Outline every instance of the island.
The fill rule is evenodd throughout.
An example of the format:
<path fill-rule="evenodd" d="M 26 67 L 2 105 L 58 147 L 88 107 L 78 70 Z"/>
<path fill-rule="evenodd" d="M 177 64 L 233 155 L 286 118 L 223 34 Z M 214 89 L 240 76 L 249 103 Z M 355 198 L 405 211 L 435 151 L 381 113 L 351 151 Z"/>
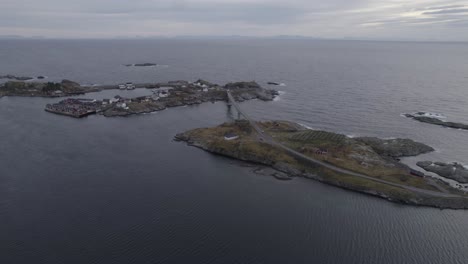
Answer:
<path fill-rule="evenodd" d="M 125 64 L 126 67 L 153 67 L 159 65 L 155 63 L 137 63 L 135 64 Z"/>
<path fill-rule="evenodd" d="M 405 204 L 457 209 L 463 209 L 468 208 L 468 200 L 464 193 L 457 189 L 411 169 L 406 165 L 399 162 L 399 158 L 405 156 L 423 154 L 434 150 L 430 146 L 407 139 L 391 139 L 387 140 L 367 137 L 359 138 L 350 138 L 344 135 L 325 131 L 307 129 L 298 124 L 286 121 L 271 121 L 259 122 L 248 120 L 236 120 L 236 121 L 209 128 L 200 128 L 177 134 L 175 140 L 184 142 L 212 153 L 225 156 L 243 161 L 259 164 L 273 168 L 276 172 L 272 175 L 281 180 L 289 180 L 295 177 L 304 177 L 347 189 L 372 195 L 396 202 Z"/>
<path fill-rule="evenodd" d="M 75 82 L 68 80 L 63 80 L 59 83 L 49 82 L 35 82 L 13 81 L 9 81 L 0 86 L 0 96 L 12 96 L 35 97 L 61 97 L 77 95 L 93 92 L 99 91 L 105 89 L 109 89 L 113 87 L 90 87 L 82 86 Z"/>
<path fill-rule="evenodd" d="M 457 163 L 447 163 L 439 162 L 425 161 L 421 161 L 417 163 L 417 167 L 418 166 L 429 172 L 433 172 L 442 177 L 453 180 L 459 183 L 466 184 L 468 183 L 468 169 L 461 164 Z"/>
<path fill-rule="evenodd" d="M 410 114 L 405 114 L 404 113 L 405 117 L 411 118 L 417 121 L 430 124 L 437 125 L 450 128 L 468 130 L 468 124 L 459 123 L 453 122 L 447 122 L 435 117 L 427 116 L 425 112 L 416 112 L 418 113 Z"/>
<path fill-rule="evenodd" d="M 24 76 L 17 76 L 10 74 L 6 74 L 8 75 L 0 75 L 0 79 L 5 79 L 21 81 L 25 81 L 34 79 L 35 78 Z M 40 77 L 42 77 L 41 75 Z"/>
<path fill-rule="evenodd" d="M 47 104 L 45 110 L 52 113 L 78 118 L 84 117 L 93 114 L 101 114 L 106 117 L 127 116 L 131 115 L 149 113 L 166 109 L 166 108 L 191 105 L 195 105 L 207 102 L 228 101 L 227 92 L 228 90 L 237 101 L 242 101 L 256 99 L 267 101 L 272 101 L 278 94 L 277 90 L 265 89 L 255 82 L 239 82 L 229 83 L 223 86 L 208 82 L 200 79 L 192 83 L 187 81 L 173 81 L 166 83 L 159 83 L 152 85 L 148 85 L 153 93 L 152 95 L 133 98 L 125 98 L 118 96 L 110 99 L 100 100 L 93 100 L 67 99 L 55 104 Z"/>

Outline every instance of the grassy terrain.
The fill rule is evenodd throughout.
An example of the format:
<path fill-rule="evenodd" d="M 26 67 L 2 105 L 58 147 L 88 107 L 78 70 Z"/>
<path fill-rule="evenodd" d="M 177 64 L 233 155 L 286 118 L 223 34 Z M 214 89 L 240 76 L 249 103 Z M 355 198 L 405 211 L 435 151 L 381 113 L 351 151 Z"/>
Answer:
<path fill-rule="evenodd" d="M 276 121 L 278 122 L 265 122 L 258 124 L 277 141 L 303 154 L 348 170 L 367 175 L 374 178 L 427 190 L 438 191 L 434 186 L 430 184 L 423 178 L 410 175 L 408 168 L 400 165 L 395 161 L 379 155 L 370 147 L 365 144 L 342 135 L 323 131 L 306 130 L 294 123 Z M 259 141 L 256 134 L 247 122 L 238 122 L 236 123 L 227 123 L 217 127 L 196 129 L 186 133 L 193 142 L 202 143 L 205 149 L 220 154 L 243 160 L 247 160 L 268 165 L 273 165 L 284 162 L 303 174 L 312 174 L 319 175 L 324 181 L 352 189 L 364 191 L 372 191 L 385 194 L 392 197 L 413 198 L 418 195 L 404 189 L 366 179 L 337 172 L 317 166 L 313 166 L 297 160 L 284 150 Z M 239 135 L 238 139 L 230 141 L 223 139 L 227 133 Z M 324 155 L 317 154 L 317 149 L 327 149 L 328 153 Z"/>

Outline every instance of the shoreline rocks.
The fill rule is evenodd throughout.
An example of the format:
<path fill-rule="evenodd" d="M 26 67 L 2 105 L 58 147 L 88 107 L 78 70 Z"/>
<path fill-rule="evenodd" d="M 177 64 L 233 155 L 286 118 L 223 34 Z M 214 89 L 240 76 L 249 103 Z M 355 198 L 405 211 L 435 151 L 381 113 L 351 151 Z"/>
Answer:
<path fill-rule="evenodd" d="M 423 112 L 418 112 L 420 113 L 410 114 L 404 114 L 404 116 L 415 120 L 421 122 L 450 128 L 468 130 L 468 124 L 459 123 L 455 122 L 447 122 L 435 117 L 425 116 Z"/>
<path fill-rule="evenodd" d="M 460 164 L 456 163 L 450 163 L 452 164 L 440 162 L 425 161 L 416 162 L 418 166 L 429 172 L 433 172 L 442 177 L 453 180 L 460 183 L 464 184 L 468 183 L 468 171 L 465 167 Z"/>
<path fill-rule="evenodd" d="M 434 151 L 435 150 L 431 147 L 422 143 L 416 142 L 410 139 L 382 139 L 374 137 L 361 137 L 354 139 L 372 147 L 379 155 L 387 156 L 394 158 L 404 157 L 415 156 L 427 153 Z"/>

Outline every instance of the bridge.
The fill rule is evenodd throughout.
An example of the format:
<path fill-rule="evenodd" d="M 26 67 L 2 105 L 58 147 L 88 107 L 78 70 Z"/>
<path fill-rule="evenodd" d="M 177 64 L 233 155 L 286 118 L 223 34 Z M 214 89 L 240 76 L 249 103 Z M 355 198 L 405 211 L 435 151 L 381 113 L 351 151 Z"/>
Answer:
<path fill-rule="evenodd" d="M 409 191 L 432 196 L 447 198 L 458 198 L 463 196 L 453 194 L 434 191 L 419 188 L 405 185 L 384 180 L 376 178 L 342 168 L 336 166 L 314 158 L 307 156 L 276 141 L 262 129 L 259 126 L 257 122 L 253 121 L 241 108 L 232 95 L 230 90 L 227 91 L 228 101 L 228 107 L 234 106 L 238 113 L 238 117 L 243 116 L 255 130 L 257 133 L 258 139 L 263 142 L 279 148 L 284 150 L 291 155 L 298 159 L 306 162 L 313 165 L 317 165 L 331 170 L 339 173 L 357 177 L 365 179 L 395 187 L 401 188 Z"/>

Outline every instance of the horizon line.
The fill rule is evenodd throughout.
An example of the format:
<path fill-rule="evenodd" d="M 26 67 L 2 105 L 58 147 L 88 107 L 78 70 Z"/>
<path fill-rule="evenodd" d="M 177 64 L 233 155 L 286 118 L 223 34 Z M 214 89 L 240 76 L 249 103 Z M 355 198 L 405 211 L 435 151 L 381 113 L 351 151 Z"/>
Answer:
<path fill-rule="evenodd" d="M 7 35 L 0 35 L 0 40 L 178 40 L 213 40 L 220 39 L 218 40 L 227 39 L 263 39 L 286 40 L 318 40 L 341 41 L 363 41 L 386 42 L 410 42 L 419 43 L 423 42 L 428 43 L 468 43 L 468 40 L 446 40 L 424 39 L 403 39 L 405 38 L 397 39 L 374 38 L 356 37 L 331 38 L 297 35 L 283 35 L 261 36 L 228 35 L 190 35 L 168 36 L 129 36 L 97 37 L 60 37 L 38 36 Z"/>

